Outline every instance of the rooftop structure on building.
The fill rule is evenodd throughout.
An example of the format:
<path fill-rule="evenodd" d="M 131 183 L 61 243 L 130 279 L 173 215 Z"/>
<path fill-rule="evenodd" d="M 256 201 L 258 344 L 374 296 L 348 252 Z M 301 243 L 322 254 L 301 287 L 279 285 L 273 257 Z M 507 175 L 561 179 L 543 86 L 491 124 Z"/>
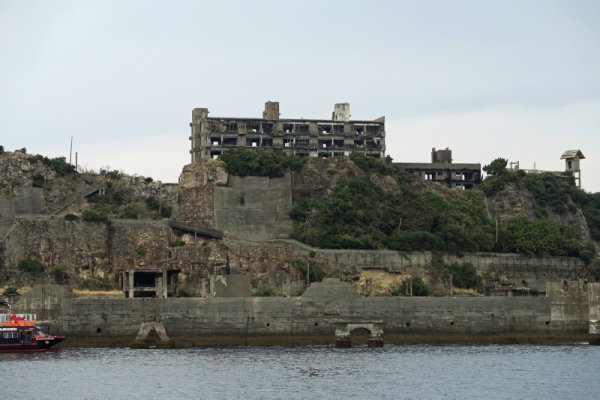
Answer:
<path fill-rule="evenodd" d="M 580 150 L 567 150 L 562 154 L 561 159 L 565 159 L 565 172 L 572 174 L 575 180 L 578 187 L 581 188 L 581 173 L 580 160 L 586 158 Z"/>
<path fill-rule="evenodd" d="M 577 150 L 565 150 L 561 156 L 561 160 L 565 160 L 565 171 L 557 171 L 541 170 L 536 168 L 534 163 L 534 169 L 520 169 L 519 165 L 519 161 L 511 162 L 510 165 L 511 170 L 519 170 L 528 173 L 550 173 L 558 176 L 573 177 L 578 188 L 581 188 L 581 169 L 580 160 L 586 159 L 581 150 L 575 149 Z"/>
<path fill-rule="evenodd" d="M 424 179 L 443 184 L 451 188 L 461 188 L 468 189 L 481 181 L 481 164 L 477 163 L 453 163 L 452 155 L 452 151 L 447 148 L 443 150 L 437 150 L 433 148 L 431 154 L 431 163 L 395 163 L 410 172 L 420 176 Z"/>
<path fill-rule="evenodd" d="M 238 148 L 269 148 L 296 156 L 325 157 L 343 157 L 357 151 L 373 157 L 381 158 L 385 157 L 385 116 L 372 120 L 350 120 L 350 105 L 346 103 L 336 104 L 331 119 L 280 119 L 279 103 L 267 101 L 262 118 L 209 117 L 208 108 L 197 108 L 192 111 L 191 134 L 191 150 L 192 162 L 218 157 L 227 150 Z"/>

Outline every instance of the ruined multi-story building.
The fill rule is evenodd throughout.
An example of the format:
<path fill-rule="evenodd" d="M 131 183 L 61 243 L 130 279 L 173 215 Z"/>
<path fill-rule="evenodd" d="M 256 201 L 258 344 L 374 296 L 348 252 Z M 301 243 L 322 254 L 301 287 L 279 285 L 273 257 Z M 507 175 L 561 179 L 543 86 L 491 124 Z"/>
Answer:
<path fill-rule="evenodd" d="M 440 150 L 433 148 L 431 155 L 431 163 L 395 163 L 410 172 L 420 176 L 424 179 L 440 183 L 452 188 L 463 188 L 467 189 L 473 187 L 474 184 L 481 182 L 481 164 L 477 163 L 453 163 L 452 152 L 450 149 Z"/>
<path fill-rule="evenodd" d="M 340 157 L 347 156 L 355 150 L 370 156 L 381 158 L 385 156 L 385 116 L 372 121 L 364 120 L 350 120 L 349 103 L 336 104 L 331 120 L 323 119 L 280 119 L 279 103 L 270 101 L 265 104 L 265 110 L 262 118 L 209 117 L 208 108 L 197 108 L 192 111 L 191 134 L 191 148 L 192 162 L 218 157 L 225 151 L 236 148 L 270 148 L 297 156 L 324 157 Z"/>

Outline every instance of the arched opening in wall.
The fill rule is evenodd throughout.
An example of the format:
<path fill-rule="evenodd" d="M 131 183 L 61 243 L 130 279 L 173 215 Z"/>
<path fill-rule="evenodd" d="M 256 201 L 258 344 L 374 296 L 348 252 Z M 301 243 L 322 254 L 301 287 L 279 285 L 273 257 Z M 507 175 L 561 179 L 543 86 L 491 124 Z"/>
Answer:
<path fill-rule="evenodd" d="M 362 327 L 358 327 L 351 331 L 350 334 L 351 346 L 367 346 L 371 332 L 369 329 Z"/>
<path fill-rule="evenodd" d="M 160 341 L 160 337 L 158 335 L 158 331 L 157 333 L 156 328 L 152 327 L 149 331 L 145 339 L 144 339 L 147 343 L 151 344 L 155 344 Z"/>

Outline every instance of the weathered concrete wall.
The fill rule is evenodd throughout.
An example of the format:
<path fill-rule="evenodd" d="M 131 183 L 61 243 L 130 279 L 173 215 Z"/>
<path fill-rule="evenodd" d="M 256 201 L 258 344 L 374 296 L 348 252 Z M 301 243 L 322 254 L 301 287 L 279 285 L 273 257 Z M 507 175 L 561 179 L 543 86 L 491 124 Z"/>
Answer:
<path fill-rule="evenodd" d="M 214 194 L 214 206 L 215 228 L 232 233 L 238 236 L 258 239 L 284 237 L 288 237 L 293 227 L 289 214 L 292 208 L 292 197 L 291 176 L 288 172 L 283 178 L 251 177 L 245 177 L 229 176 L 228 187 L 215 187 Z"/>
<path fill-rule="evenodd" d="M 7 235 L 0 247 L 0 286 L 11 284 L 11 274 L 18 275 L 17 263 L 25 257 L 32 257 L 41 261 L 50 273 L 55 266 L 63 265 L 71 276 L 82 278 L 93 276 L 104 277 L 122 268 L 149 267 L 168 267 L 182 269 L 181 279 L 206 277 L 210 274 L 222 274 L 228 256 L 232 273 L 250 275 L 253 287 L 268 285 L 278 290 L 285 282 L 301 282 L 305 275 L 294 265 L 298 260 L 309 261 L 320 267 L 330 276 L 337 276 L 360 284 L 357 280 L 365 270 L 380 270 L 400 276 L 421 276 L 430 282 L 441 270 L 430 253 L 402 253 L 393 251 L 325 250 L 312 248 L 294 241 L 256 242 L 241 239 L 209 240 L 185 235 L 185 246 L 173 247 L 168 245 L 176 236 L 164 221 L 114 220 L 110 229 L 103 223 L 67 221 L 60 217 L 39 216 L 35 218 L 17 218 L 7 226 Z M 462 257 L 446 255 L 443 261 L 447 264 L 458 262 L 471 262 L 481 274 L 512 282 L 517 286 L 526 286 L 533 289 L 545 290 L 545 281 L 559 281 L 580 278 L 585 269 L 581 260 L 573 258 L 534 258 L 511 254 L 467 254 Z"/>
<path fill-rule="evenodd" d="M 50 272 L 55 267 L 60 265 L 74 277 L 85 278 L 91 276 L 98 276 L 102 277 L 119 269 L 140 266 L 164 266 L 169 255 L 168 243 L 174 236 L 171 230 L 165 222 L 157 221 L 115 220 L 110 228 L 105 223 L 74 221 L 67 221 L 61 218 L 41 217 L 35 218 L 17 218 L 13 227 L 3 243 L 0 266 L 0 280 L 1 284 L 8 284 L 11 276 L 24 275 L 18 273 L 17 265 L 23 258 L 30 257 L 37 259 L 46 267 L 46 272 Z"/>
<path fill-rule="evenodd" d="M 251 297 L 251 288 L 250 277 L 245 275 L 218 275 L 216 276 L 211 276 L 210 280 L 211 284 L 210 283 L 211 290 L 214 290 L 214 296 L 219 297 Z"/>
<path fill-rule="evenodd" d="M 600 282 L 589 283 L 589 344 L 600 345 Z"/>
<path fill-rule="evenodd" d="M 320 159 L 311 159 L 301 173 L 288 173 L 281 178 L 231 176 L 226 173 L 223 163 L 217 160 L 205 160 L 185 166 L 180 177 L 179 209 L 175 218 L 183 222 L 222 230 L 239 237 L 250 237 L 254 239 L 285 238 L 289 236 L 294 226 L 288 214 L 292 208 L 292 201 L 322 196 L 329 191 L 340 177 L 362 173 L 360 169 L 347 159 L 324 160 Z"/>
<path fill-rule="evenodd" d="M 13 220 L 15 216 L 15 200 L 13 196 L 0 195 L 0 221 L 7 220 Z"/>
<path fill-rule="evenodd" d="M 472 263 L 479 273 L 488 277 L 505 280 L 513 283 L 518 286 L 523 286 L 542 291 L 546 289 L 546 282 L 577 279 L 582 278 L 585 270 L 583 261 L 577 258 L 569 257 L 533 257 L 516 254 L 496 253 L 483 253 L 479 254 L 466 254 L 462 256 L 457 256 L 449 254 L 443 255 L 441 260 L 445 265 L 468 263 Z M 313 248 L 295 241 L 290 240 L 279 243 L 289 245 L 293 250 L 295 257 L 305 257 L 321 265 L 325 265 L 331 270 L 342 268 L 348 271 L 363 269 L 383 269 L 390 272 L 411 275 L 430 275 L 438 263 L 430 252 L 404 252 L 380 250 L 375 251 L 365 250 L 330 250 Z"/>
<path fill-rule="evenodd" d="M 551 321 L 554 323 L 560 323 L 575 329 L 581 329 L 585 330 L 588 326 L 590 307 L 588 288 L 588 283 L 584 281 L 569 281 L 565 280 L 560 282 L 548 282 L 546 292 L 551 302 Z"/>
<path fill-rule="evenodd" d="M 542 297 L 531 298 L 491 297 L 470 298 L 432 297 L 354 297 L 332 298 L 315 297 L 269 298 L 211 298 L 204 300 L 196 298 L 176 299 L 64 299 L 59 302 L 29 300 L 19 303 L 19 311 L 47 315 L 52 333 L 69 336 L 66 345 L 122 344 L 129 344 L 136 336 L 143 322 L 161 322 L 169 336 L 181 345 L 226 344 L 277 344 L 333 343 L 336 323 L 344 322 L 382 321 L 384 331 L 384 342 L 389 343 L 430 342 L 482 342 L 529 341 L 536 342 L 586 340 L 588 333 L 587 327 L 552 319 L 551 299 Z"/>
<path fill-rule="evenodd" d="M 14 190 L 15 194 L 15 214 L 46 214 L 45 208 L 46 204 L 43 189 L 30 187 L 32 188 L 17 188 Z"/>

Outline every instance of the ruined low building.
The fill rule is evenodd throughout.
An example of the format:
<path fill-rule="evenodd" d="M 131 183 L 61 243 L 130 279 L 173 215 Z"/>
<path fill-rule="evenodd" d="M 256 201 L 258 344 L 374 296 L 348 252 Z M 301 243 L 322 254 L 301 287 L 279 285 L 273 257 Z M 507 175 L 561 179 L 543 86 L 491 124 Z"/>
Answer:
<path fill-rule="evenodd" d="M 191 148 L 192 162 L 218 157 L 225 151 L 236 148 L 269 148 L 297 156 L 324 157 L 339 157 L 348 156 L 353 150 L 382 159 L 385 155 L 385 116 L 374 120 L 350 120 L 349 103 L 336 104 L 331 119 L 280 119 L 279 103 L 270 101 L 265 104 L 265 110 L 262 118 L 209 117 L 208 108 L 197 108 L 192 111 L 191 134 Z"/>
<path fill-rule="evenodd" d="M 140 297 L 151 298 L 160 298 L 175 297 L 177 291 L 178 277 L 179 269 L 170 269 L 146 268 L 144 269 L 129 269 L 119 271 L 119 287 L 124 293 L 126 298 L 136 298 Z"/>
<path fill-rule="evenodd" d="M 420 176 L 424 179 L 443 184 L 451 188 L 461 188 L 468 189 L 481 182 L 481 164 L 477 163 L 454 163 L 452 157 L 452 151 L 447 148 L 444 150 L 436 150 L 434 147 L 432 150 L 430 163 L 395 163 L 403 168 L 407 171 Z"/>

